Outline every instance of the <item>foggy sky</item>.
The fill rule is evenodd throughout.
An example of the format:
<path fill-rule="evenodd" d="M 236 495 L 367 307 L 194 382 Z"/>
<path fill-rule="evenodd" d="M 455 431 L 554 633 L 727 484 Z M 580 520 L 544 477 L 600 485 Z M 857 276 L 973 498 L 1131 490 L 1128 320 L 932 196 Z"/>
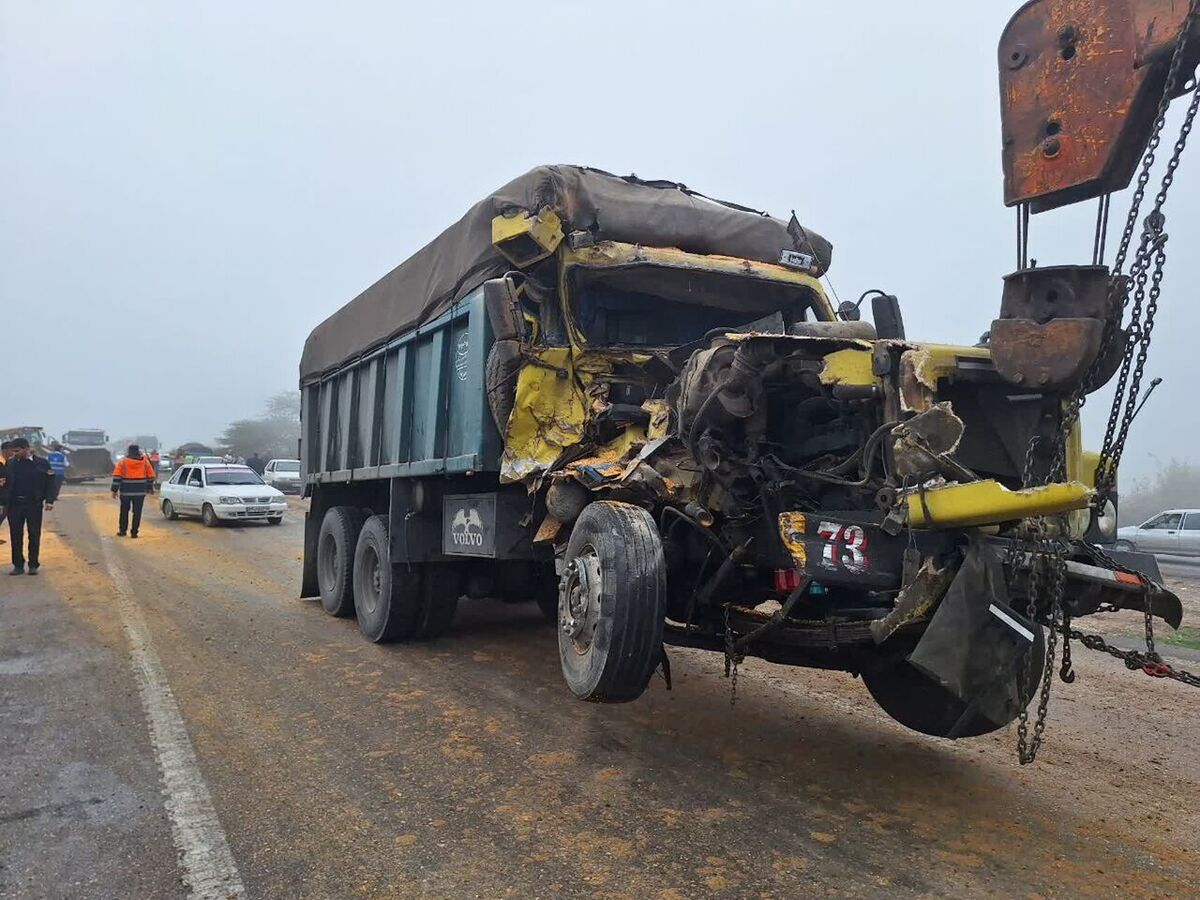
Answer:
<path fill-rule="evenodd" d="M 842 300 L 875 286 L 900 295 L 910 338 L 973 344 L 998 311 L 1002 276 L 1014 267 L 1014 213 L 1002 207 L 995 43 L 1019 0 L 912 2 L 465 3 L 35 3 L 0 0 L 0 303 L 7 389 L 0 400 L 0 424 L 40 424 L 56 435 L 72 427 L 99 425 L 116 435 L 155 433 L 168 444 L 214 438 L 228 421 L 257 413 L 269 395 L 295 387 L 301 346 L 311 328 L 459 217 L 470 204 L 537 163 L 575 163 L 683 182 L 703 192 L 787 216 L 791 209 L 835 244 L 831 281 Z M 1166 379 L 1140 419 L 1126 456 L 1126 478 L 1154 468 L 1154 459 L 1189 458 L 1199 433 L 1192 343 L 1200 320 L 1191 288 L 1200 275 L 1199 156 L 1192 148 L 1168 204 L 1169 270 L 1147 375 Z M 1090 261 L 1092 207 L 1034 217 L 1030 254 L 1042 264 Z M 1108 403 L 1093 397 L 1084 419 L 1087 444 L 1098 447 Z M 1113 201 L 1114 232 L 1123 217 L 1123 194 Z"/>

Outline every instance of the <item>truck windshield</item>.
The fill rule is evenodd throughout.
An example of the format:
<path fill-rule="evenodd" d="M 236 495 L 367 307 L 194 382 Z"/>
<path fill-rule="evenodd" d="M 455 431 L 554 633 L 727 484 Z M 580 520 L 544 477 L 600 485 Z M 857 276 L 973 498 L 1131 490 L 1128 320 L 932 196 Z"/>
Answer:
<path fill-rule="evenodd" d="M 102 446 L 105 442 L 105 434 L 102 432 L 80 431 L 71 431 L 64 435 L 64 442 L 71 445 L 82 446 Z"/>
<path fill-rule="evenodd" d="M 240 467 L 209 467 L 206 472 L 208 485 L 251 485 L 264 483 L 252 469 Z"/>
<path fill-rule="evenodd" d="M 812 296 L 808 290 L 794 284 L 711 272 L 675 270 L 667 267 L 643 266 L 611 270 L 577 270 L 572 277 L 572 305 L 575 319 L 590 344 L 601 345 L 626 345 L 656 347 L 682 346 L 701 339 L 708 331 L 722 327 L 734 329 L 778 311 L 786 324 L 809 318 Z"/>

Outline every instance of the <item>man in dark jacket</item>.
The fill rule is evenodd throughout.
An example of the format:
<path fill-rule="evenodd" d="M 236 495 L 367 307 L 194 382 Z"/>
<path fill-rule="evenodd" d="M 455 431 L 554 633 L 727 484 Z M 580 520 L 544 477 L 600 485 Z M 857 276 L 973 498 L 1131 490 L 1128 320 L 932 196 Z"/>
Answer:
<path fill-rule="evenodd" d="M 0 505 L 8 515 L 13 568 L 10 575 L 24 574 L 26 570 L 26 558 L 24 553 L 25 531 L 28 527 L 28 575 L 36 575 L 40 567 L 39 554 L 43 510 L 50 511 L 57 498 L 57 481 L 46 459 L 33 455 L 28 440 L 24 438 L 16 438 L 9 443 L 13 454 L 4 468 L 4 486 L 0 490 Z"/>
<path fill-rule="evenodd" d="M 128 532 L 130 537 L 137 538 L 140 526 L 146 494 L 152 494 L 154 490 L 156 474 L 148 458 L 142 454 L 138 445 L 132 444 L 127 447 L 126 455 L 118 461 L 114 469 L 111 490 L 114 499 L 120 497 L 119 525 L 117 535 L 122 537 L 126 536 L 130 523 L 129 518 L 132 510 L 132 527 Z"/>

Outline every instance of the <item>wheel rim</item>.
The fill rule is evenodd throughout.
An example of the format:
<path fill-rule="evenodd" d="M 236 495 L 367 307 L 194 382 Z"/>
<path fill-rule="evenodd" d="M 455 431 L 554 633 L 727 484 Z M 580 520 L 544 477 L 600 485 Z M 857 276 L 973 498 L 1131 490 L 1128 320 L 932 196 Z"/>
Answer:
<path fill-rule="evenodd" d="M 594 547 L 586 544 L 577 556 L 567 563 L 566 584 L 559 601 L 559 620 L 560 628 L 577 654 L 583 655 L 589 652 L 592 646 L 594 635 L 600 620 L 602 583 L 599 557 Z"/>
<path fill-rule="evenodd" d="M 364 603 L 366 613 L 374 614 L 379 607 L 382 590 L 382 568 L 377 550 L 369 544 L 363 548 L 364 557 L 362 575 L 366 576 L 362 599 Z"/>
<path fill-rule="evenodd" d="M 164 500 L 161 508 L 163 516 L 168 519 L 171 518 L 173 511 L 173 506 L 169 500 Z"/>
<path fill-rule="evenodd" d="M 331 590 L 336 582 L 336 542 L 332 534 L 327 534 L 321 537 L 318 549 L 318 574 L 319 584 L 323 592 Z"/>

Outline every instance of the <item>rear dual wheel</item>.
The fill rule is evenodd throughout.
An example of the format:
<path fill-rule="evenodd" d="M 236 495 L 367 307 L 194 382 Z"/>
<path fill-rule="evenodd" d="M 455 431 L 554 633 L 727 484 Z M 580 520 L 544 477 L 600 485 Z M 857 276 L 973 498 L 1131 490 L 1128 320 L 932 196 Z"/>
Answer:
<path fill-rule="evenodd" d="M 357 507 L 339 506 L 328 510 L 323 517 L 317 540 L 317 578 L 322 607 L 328 614 L 341 617 L 354 614 L 353 571 L 356 543 L 363 525 L 363 515 Z"/>
<path fill-rule="evenodd" d="M 410 639 L 430 639 L 444 634 L 453 622 L 461 589 L 461 578 L 450 564 L 422 563 L 391 565 L 390 558 L 387 517 L 374 515 L 364 525 L 358 538 L 353 563 L 354 607 L 360 629 L 369 640 L 379 643 Z"/>

